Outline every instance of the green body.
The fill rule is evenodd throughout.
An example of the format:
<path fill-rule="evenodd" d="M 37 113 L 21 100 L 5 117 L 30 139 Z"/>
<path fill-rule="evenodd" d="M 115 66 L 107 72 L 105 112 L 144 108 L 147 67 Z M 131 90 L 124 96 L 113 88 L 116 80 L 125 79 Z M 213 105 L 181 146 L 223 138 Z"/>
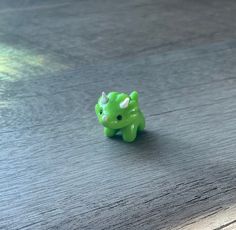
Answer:
<path fill-rule="evenodd" d="M 145 126 L 145 120 L 143 115 L 139 108 L 138 101 L 138 94 L 135 90 L 129 95 L 122 93 L 115 92 L 111 92 L 107 95 L 103 93 L 95 107 L 96 114 L 98 118 L 100 124 L 104 125 L 104 132 L 105 136 L 109 137 L 113 137 L 115 135 L 120 131 L 122 135 L 124 141 L 131 142 L 135 140 L 138 131 L 142 131 Z"/>

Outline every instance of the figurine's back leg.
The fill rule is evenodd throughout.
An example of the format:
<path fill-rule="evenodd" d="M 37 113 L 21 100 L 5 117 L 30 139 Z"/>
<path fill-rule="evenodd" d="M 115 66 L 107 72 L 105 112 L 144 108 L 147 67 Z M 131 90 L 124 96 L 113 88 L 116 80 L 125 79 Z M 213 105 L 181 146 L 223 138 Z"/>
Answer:
<path fill-rule="evenodd" d="M 116 130 L 108 128 L 105 127 L 104 130 L 104 135 L 108 137 L 112 137 L 116 134 L 118 130 Z"/>
<path fill-rule="evenodd" d="M 145 127 L 145 120 L 142 114 L 142 118 L 138 127 L 138 131 L 143 131 Z"/>

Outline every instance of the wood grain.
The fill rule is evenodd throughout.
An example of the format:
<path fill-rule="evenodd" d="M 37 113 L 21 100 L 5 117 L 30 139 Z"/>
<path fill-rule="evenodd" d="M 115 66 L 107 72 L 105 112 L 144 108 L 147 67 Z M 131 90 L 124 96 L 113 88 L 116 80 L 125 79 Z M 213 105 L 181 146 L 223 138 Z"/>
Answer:
<path fill-rule="evenodd" d="M 158 0 L 112 1 L 100 0 L 76 1 L 11 1 L 2 0 L 0 4 L 0 182 L 0 229 L 140 229 L 234 229 L 236 218 L 235 214 L 236 194 L 236 47 L 235 1 L 213 1 Z M 107 139 L 102 135 L 102 127 L 98 125 L 93 107 L 102 91 L 108 92 L 113 90 L 127 92 L 137 90 L 140 94 L 140 105 L 146 117 L 147 125 L 145 132 L 141 133 L 135 143 L 129 144 L 122 142 L 121 138 Z"/>

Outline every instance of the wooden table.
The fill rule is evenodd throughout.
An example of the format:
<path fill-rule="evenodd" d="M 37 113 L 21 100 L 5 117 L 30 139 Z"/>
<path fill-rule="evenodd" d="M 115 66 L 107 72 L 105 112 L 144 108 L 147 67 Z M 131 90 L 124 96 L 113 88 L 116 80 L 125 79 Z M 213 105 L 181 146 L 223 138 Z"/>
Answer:
<path fill-rule="evenodd" d="M 23 229 L 143 229 L 219 229 L 236 229 L 236 22 L 236 2 L 232 0 L 199 1 L 185 0 L 123 0 L 119 1 L 95 0 L 81 1 L 69 0 L 32 1 L 22 0 L 16 1 L 1 0 L 0 5 L 0 188 L 0 229 L 8 230 Z M 108 139 L 103 136 L 102 127 L 98 124 L 94 111 L 94 105 L 102 91 L 120 91 L 128 93 L 136 89 L 140 94 L 140 105 L 145 115 L 147 124 L 146 131 L 140 134 L 135 143 L 129 144 L 123 142 L 120 138 Z"/>

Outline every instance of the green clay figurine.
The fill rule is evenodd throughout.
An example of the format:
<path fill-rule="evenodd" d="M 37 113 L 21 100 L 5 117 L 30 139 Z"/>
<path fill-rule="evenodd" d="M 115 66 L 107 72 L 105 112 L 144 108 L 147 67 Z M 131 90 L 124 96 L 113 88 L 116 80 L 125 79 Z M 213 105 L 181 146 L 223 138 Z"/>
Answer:
<path fill-rule="evenodd" d="M 142 131 L 145 126 L 145 120 L 142 112 L 140 111 L 138 103 L 138 94 L 135 90 L 129 95 L 122 93 L 115 92 L 111 92 L 107 95 L 103 92 L 101 97 L 98 100 L 98 102 L 95 107 L 95 111 L 98 118 L 100 124 L 104 125 L 104 132 L 105 136 L 109 137 L 113 137 L 116 133 L 120 131 L 122 135 L 124 141 L 131 142 L 135 140 L 138 131 Z"/>

